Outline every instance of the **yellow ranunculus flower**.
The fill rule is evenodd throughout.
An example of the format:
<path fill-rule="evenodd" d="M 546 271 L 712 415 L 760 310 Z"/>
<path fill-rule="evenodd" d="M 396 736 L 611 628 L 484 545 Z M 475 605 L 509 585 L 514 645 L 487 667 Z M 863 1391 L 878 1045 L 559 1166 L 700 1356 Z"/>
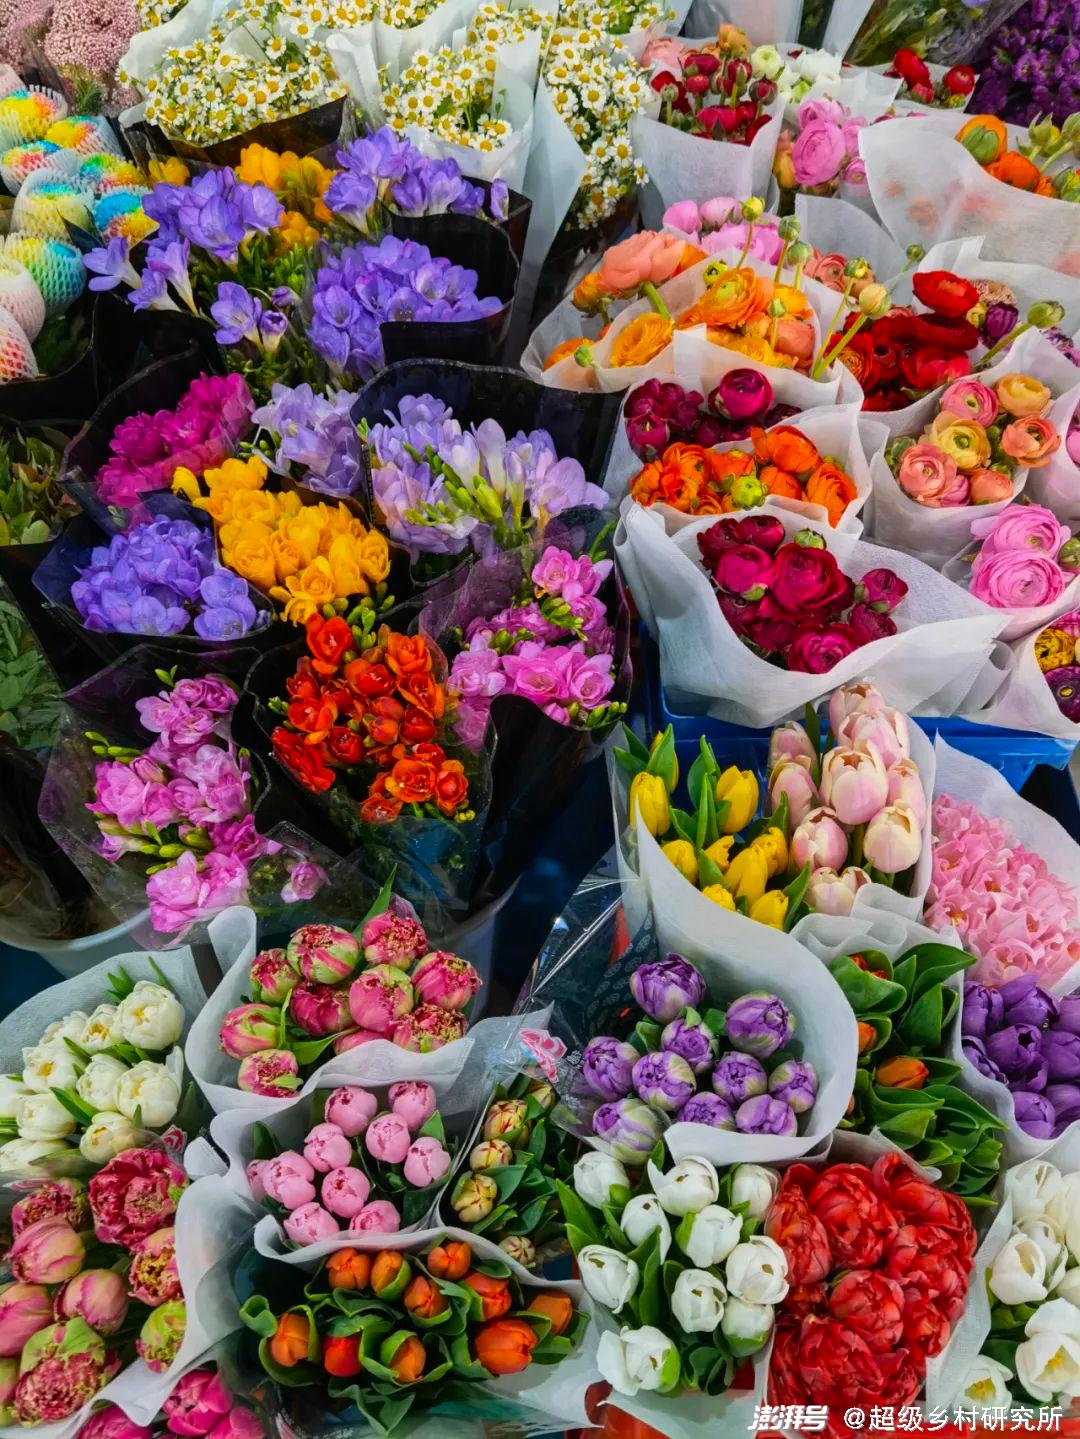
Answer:
<path fill-rule="evenodd" d="M 662 779 L 642 771 L 632 778 L 629 794 L 629 818 L 633 826 L 639 811 L 645 826 L 652 835 L 657 838 L 666 833 L 670 826 L 670 809 L 667 790 Z"/>
<path fill-rule="evenodd" d="M 728 807 L 727 814 L 719 827 L 727 834 L 737 834 L 752 820 L 757 811 L 759 795 L 757 778 L 752 771 L 739 769 L 730 765 L 719 777 L 716 783 L 715 796 L 718 803 L 726 800 Z"/>
<path fill-rule="evenodd" d="M 953 460 L 959 470 L 968 471 L 984 467 L 990 458 L 991 448 L 989 439 L 983 426 L 973 420 L 963 420 L 944 411 L 937 416 L 925 434 L 925 439 L 936 446 Z"/>
<path fill-rule="evenodd" d="M 788 860 L 788 847 L 784 832 L 776 826 L 771 826 L 751 841 L 751 847 L 759 850 L 767 857 L 769 877 L 771 878 L 785 870 Z"/>
<path fill-rule="evenodd" d="M 185 467 L 178 467 L 174 473 L 171 489 L 176 493 L 181 495 L 197 506 L 203 498 L 201 489 L 197 478 L 193 472 Z"/>
<path fill-rule="evenodd" d="M 698 880 L 698 861 L 693 845 L 682 839 L 677 839 L 662 845 L 662 852 L 672 865 L 692 884 L 696 885 Z"/>
<path fill-rule="evenodd" d="M 1042 414 L 1051 402 L 1052 394 L 1049 388 L 1032 376 L 1018 373 L 1008 373 L 995 382 L 993 387 L 1002 409 L 1014 416 L 1023 417 Z"/>
<path fill-rule="evenodd" d="M 725 875 L 725 881 L 737 898 L 744 899 L 751 905 L 763 895 L 769 875 L 767 857 L 762 851 L 751 846 L 742 850 L 731 860 Z"/>
<path fill-rule="evenodd" d="M 722 908 L 735 911 L 736 907 L 734 896 L 723 884 L 712 884 L 701 891 L 702 895 Z"/>
<path fill-rule="evenodd" d="M 327 558 L 333 574 L 336 596 L 366 595 L 369 587 L 363 575 L 359 561 L 359 551 L 355 540 L 346 535 L 336 535 L 333 540 Z"/>
<path fill-rule="evenodd" d="M 751 904 L 748 912 L 751 919 L 777 929 L 783 929 L 788 909 L 788 898 L 781 890 L 767 892 Z"/>
<path fill-rule="evenodd" d="M 387 578 L 390 570 L 390 555 L 389 548 L 385 535 L 375 530 L 371 530 L 364 537 L 360 544 L 359 561 L 362 570 L 371 583 L 380 583 Z"/>
<path fill-rule="evenodd" d="M 258 588 L 268 592 L 276 582 L 275 562 L 269 538 L 258 534 L 243 536 L 226 552 L 228 567 Z"/>
<path fill-rule="evenodd" d="M 734 841 L 734 836 L 723 836 L 710 845 L 704 850 L 704 854 L 723 871 L 727 869 L 730 859 L 730 854 Z"/>

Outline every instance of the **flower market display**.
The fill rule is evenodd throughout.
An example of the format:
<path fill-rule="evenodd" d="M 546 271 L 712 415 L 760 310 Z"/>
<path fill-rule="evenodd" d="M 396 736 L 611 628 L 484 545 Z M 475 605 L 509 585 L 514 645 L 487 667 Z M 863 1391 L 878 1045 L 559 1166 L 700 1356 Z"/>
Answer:
<path fill-rule="evenodd" d="M 1080 1401 L 1080 809 L 1071 762 L 1080 732 L 1080 16 L 1043 0 L 766 4 L 641 0 L 0 0 L 0 1317 L 0 1430 L 67 1439 L 422 1439 L 510 1434 L 638 1439 L 1063 1429 Z"/>

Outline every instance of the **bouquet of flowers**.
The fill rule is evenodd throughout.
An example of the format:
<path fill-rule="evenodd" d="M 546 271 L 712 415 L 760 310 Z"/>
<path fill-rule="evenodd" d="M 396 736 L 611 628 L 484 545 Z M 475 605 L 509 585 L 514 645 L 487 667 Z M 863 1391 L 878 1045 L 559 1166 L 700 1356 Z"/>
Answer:
<path fill-rule="evenodd" d="M 715 196 L 698 204 L 692 200 L 678 201 L 668 206 L 663 215 L 663 229 L 683 237 L 688 243 L 708 254 L 732 250 L 741 253 L 746 245 L 748 254 L 768 264 L 775 264 L 784 249 L 780 218 L 764 212 L 750 222 L 743 217 L 743 202 L 727 196 Z"/>
<path fill-rule="evenodd" d="M 481 1238 L 468 1238 L 459 1231 L 418 1233 L 410 1249 L 335 1248 L 310 1276 L 294 1268 L 266 1267 L 252 1281 L 266 1283 L 268 1294 L 257 1292 L 240 1307 L 243 1322 L 258 1338 L 259 1359 L 266 1373 L 282 1387 L 295 1423 L 309 1405 L 325 1411 L 328 1400 L 353 1404 L 379 1432 L 390 1434 L 409 1415 L 436 1404 L 459 1401 L 474 1415 L 482 1410 L 491 1380 L 523 1373 L 535 1365 L 557 1365 L 570 1360 L 581 1343 L 588 1321 L 566 1289 L 532 1284 Z M 533 1382 L 521 1400 L 526 1406 L 546 1404 L 548 1417 L 562 1410 L 552 1387 Z M 515 1397 L 514 1388 L 497 1384 L 492 1392 L 504 1414 L 506 1401 Z"/>
<path fill-rule="evenodd" d="M 768 430 L 798 411 L 794 406 L 778 404 L 768 378 L 758 370 L 739 368 L 729 371 L 706 397 L 673 381 L 647 380 L 629 393 L 623 408 L 624 432 L 631 451 L 650 465 L 672 446 L 695 447 L 705 451 L 718 444 L 749 438 L 755 429 Z"/>
<path fill-rule="evenodd" d="M 286 947 L 260 951 L 251 963 L 249 976 L 252 998 L 224 1014 L 219 1033 L 220 1048 L 240 1064 L 235 1083 L 247 1093 L 277 1098 L 291 1096 L 330 1048 L 337 1055 L 380 1038 L 417 1053 L 428 1053 L 462 1037 L 468 1026 L 464 1012 L 482 982 L 470 963 L 444 950 L 430 951 L 428 937 L 409 906 L 394 898 L 386 887 L 356 932 L 326 923 L 307 924 L 293 932 Z"/>
<path fill-rule="evenodd" d="M 46 436 L 12 426 L 5 426 L 0 439 L 0 545 L 36 544 L 51 539 L 71 507 L 56 482 L 60 466 L 59 447 Z"/>
<path fill-rule="evenodd" d="M 776 1316 L 775 1338 L 769 1366 L 768 1399 L 775 1404 L 826 1404 L 836 1416 L 873 1395 L 899 1408 L 913 1404 L 923 1387 L 928 1359 L 940 1354 L 964 1309 L 976 1247 L 975 1233 L 965 1205 L 955 1193 L 935 1188 L 894 1152 L 881 1155 L 873 1164 L 835 1163 L 816 1168 L 800 1163 L 786 1170 L 765 1223 L 765 1231 L 787 1258 L 789 1291 Z M 831 1425 L 838 1435 L 856 1432 L 834 1416 Z"/>
<path fill-rule="evenodd" d="M 748 146 L 769 121 L 768 108 L 776 98 L 777 88 L 773 80 L 754 78 L 749 59 L 726 48 L 720 39 L 713 50 L 688 47 L 674 60 L 673 68 L 660 70 L 651 76 L 650 85 L 661 97 L 660 121 L 694 136 Z"/>
<path fill-rule="evenodd" d="M 972 524 L 972 537 L 980 542 L 948 567 L 965 581 L 970 592 L 993 608 L 1013 610 L 1013 619 L 1002 635 L 1007 641 L 1031 629 L 1045 613 L 1051 613 L 1069 593 L 1076 577 L 1077 545 L 1068 528 L 1058 523 L 1051 511 L 1035 504 L 1018 504 Z"/>
<path fill-rule="evenodd" d="M 981 71 L 973 104 L 1010 122 L 1024 126 L 1046 115 L 1059 124 L 1080 107 L 1080 90 L 1077 86 L 1071 45 L 1080 25 L 1080 16 L 1072 4 L 1051 4 L 1044 0 L 1027 0 L 984 43 L 973 58 Z"/>
<path fill-rule="evenodd" d="M 375 1094 L 359 1085 L 343 1085 L 325 1096 L 316 1090 L 315 1102 L 322 1105 L 322 1119 L 310 1127 L 299 1149 L 282 1148 L 265 1124 L 255 1124 L 253 1138 L 256 1157 L 245 1168 L 250 1193 L 280 1220 L 288 1240 L 299 1249 L 343 1232 L 388 1234 L 418 1224 L 433 1207 L 453 1160 L 434 1088 L 426 1082 L 404 1080 L 389 1085 L 384 1109 Z"/>
<path fill-rule="evenodd" d="M 1072 722 L 1080 722 L 1080 673 L 1075 662 L 1076 639 L 1080 632 L 1080 612 L 1071 611 L 1059 617 L 1036 636 L 1033 642 L 1034 657 L 1058 709 L 1065 718 Z"/>
<path fill-rule="evenodd" d="M 106 1403 L 84 1422 L 76 1439 L 116 1439 L 117 1434 L 129 1434 L 137 1428 L 141 1439 L 144 1431 L 161 1439 L 175 1435 L 187 1439 L 203 1439 L 212 1432 L 216 1439 L 261 1439 L 265 1432 L 263 1420 L 253 1408 L 240 1402 L 223 1378 L 220 1369 L 211 1365 L 190 1370 L 179 1378 L 163 1402 L 159 1413 L 151 1425 L 136 1425 L 117 1404 Z"/>
<path fill-rule="evenodd" d="M 964 58 L 1018 7 L 1018 0 L 994 0 L 975 9 L 961 0 L 946 0 L 945 4 L 900 3 L 896 0 L 886 0 L 882 5 L 857 4 L 854 8 L 859 13 L 854 37 L 847 51 L 850 62 L 859 65 L 886 63 L 893 57 L 898 46 L 909 42 L 918 52 L 944 64 L 952 64 Z"/>
<path fill-rule="evenodd" d="M 21 1073 L 0 1076 L 3 1101 L 0 1122 L 0 1165 L 6 1173 L 60 1155 L 71 1155 L 75 1145 L 83 1158 L 97 1165 L 140 1143 L 140 1132 L 165 1130 L 174 1123 L 181 1105 L 184 1069 L 180 1040 L 186 1021 L 184 1007 L 163 974 L 153 966 L 162 982 L 133 981 L 123 966 L 109 976 L 108 998 L 89 1014 L 78 1009 L 52 1022 L 33 1045 L 23 1047 Z M 181 1137 L 174 1127 L 171 1138 Z"/>
<path fill-rule="evenodd" d="M 744 1164 L 719 1173 L 709 1160 L 688 1155 L 665 1172 L 662 1144 L 650 1155 L 645 1168 L 632 1178 L 619 1160 L 593 1151 L 575 1162 L 572 1187 L 559 1185 L 569 1236 L 587 1293 L 616 1318 L 620 1331 L 602 1334 L 597 1360 L 600 1373 L 617 1393 L 632 1397 L 642 1390 L 672 1396 L 682 1389 L 718 1396 L 728 1389 L 740 1360 L 763 1349 L 773 1330 L 775 1307 L 787 1297 L 789 1263 L 780 1246 L 759 1231 L 778 1181 L 774 1172 Z"/>
<path fill-rule="evenodd" d="M 796 190 L 805 190 L 812 194 L 827 195 L 846 190 L 866 189 L 865 169 L 859 152 L 859 136 L 867 121 L 836 100 L 808 99 L 799 104 L 797 115 L 797 132 L 785 130 L 781 133 L 773 162 L 773 173 L 780 188 L 782 200 Z"/>
<path fill-rule="evenodd" d="M 1072 156 L 1072 137 L 1080 127 L 1080 112 L 1067 118 L 1060 130 L 1049 121 L 1033 120 L 1028 127 L 1028 143 L 1021 152 L 1010 148 L 1010 138 L 1005 122 L 995 115 L 978 115 L 969 120 L 956 135 L 956 139 L 992 177 L 1012 187 L 1040 195 L 1074 202 L 1080 199 L 1080 172 L 1067 166 L 1050 173 L 1057 160 Z"/>
<path fill-rule="evenodd" d="M 901 81 L 900 96 L 934 108 L 965 109 L 976 84 L 976 72 L 966 64 L 953 65 L 937 78 L 920 55 L 913 50 L 901 47 L 895 53 L 886 74 L 899 77 Z"/>
<path fill-rule="evenodd" d="M 340 499 L 353 495 L 362 483 L 360 436 L 350 414 L 356 398 L 347 391 L 337 391 L 330 397 L 306 384 L 292 387 L 274 384 L 268 402 L 253 413 L 252 420 L 259 428 L 255 443 L 268 469 L 317 493 Z"/>

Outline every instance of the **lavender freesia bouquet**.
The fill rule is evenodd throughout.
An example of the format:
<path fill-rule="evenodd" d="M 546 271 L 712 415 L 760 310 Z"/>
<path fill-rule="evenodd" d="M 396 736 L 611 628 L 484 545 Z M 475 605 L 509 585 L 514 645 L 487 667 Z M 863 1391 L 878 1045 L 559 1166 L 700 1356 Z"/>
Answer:
<path fill-rule="evenodd" d="M 306 384 L 294 387 L 274 384 L 268 403 L 255 411 L 252 417 L 262 432 L 259 438 L 260 449 L 268 467 L 277 474 L 287 476 L 300 472 L 297 476 L 317 492 L 338 496 L 351 495 L 357 488 L 361 478 L 360 439 L 351 415 L 354 398 L 348 391 L 336 391 L 330 399 Z"/>

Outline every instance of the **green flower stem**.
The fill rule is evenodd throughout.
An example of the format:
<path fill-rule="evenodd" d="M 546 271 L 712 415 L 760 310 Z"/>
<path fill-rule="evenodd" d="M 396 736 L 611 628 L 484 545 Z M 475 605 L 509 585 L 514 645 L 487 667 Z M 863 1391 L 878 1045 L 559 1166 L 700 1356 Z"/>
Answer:
<path fill-rule="evenodd" d="M 855 277 L 847 277 L 840 301 L 824 336 L 819 354 L 812 367 L 811 374 L 812 379 L 819 379 L 825 353 L 829 343 L 835 332 L 838 320 L 845 311 L 848 302 L 855 282 Z"/>
<path fill-rule="evenodd" d="M 997 354 L 1010 345 L 1024 332 L 1033 328 L 1029 321 L 1024 321 L 998 340 L 986 353 L 975 367 L 976 371 L 985 369 L 992 361 Z"/>
<path fill-rule="evenodd" d="M 664 302 L 660 296 L 653 282 L 647 281 L 641 286 L 643 294 L 652 304 L 657 313 L 663 318 L 670 321 L 672 317 Z"/>
<path fill-rule="evenodd" d="M 821 359 L 826 369 L 836 361 L 853 338 L 867 322 L 869 317 L 864 314 L 860 314 L 851 328 L 840 340 L 833 350 L 829 354 L 827 358 L 822 354 Z M 818 378 L 815 365 L 815 371 L 811 373 L 813 378 Z"/>

